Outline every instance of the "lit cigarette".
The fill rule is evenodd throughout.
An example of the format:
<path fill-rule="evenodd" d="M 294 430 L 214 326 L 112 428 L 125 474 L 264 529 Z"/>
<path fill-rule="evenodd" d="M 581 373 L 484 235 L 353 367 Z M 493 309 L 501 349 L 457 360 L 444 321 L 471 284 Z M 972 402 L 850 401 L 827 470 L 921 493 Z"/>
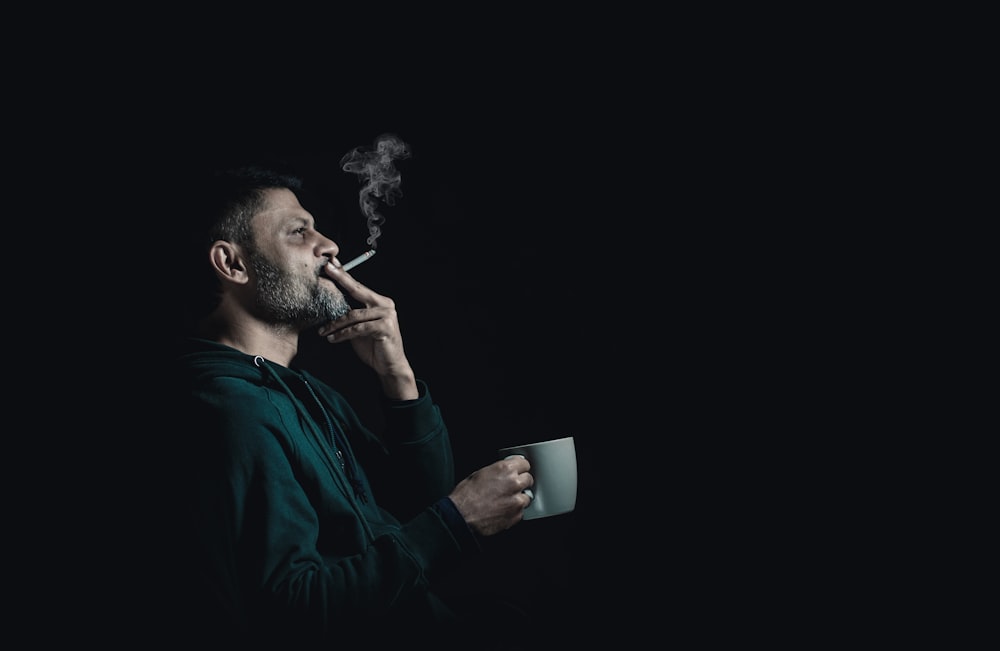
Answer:
<path fill-rule="evenodd" d="M 364 253 L 349 261 L 343 265 L 342 269 L 346 271 L 349 270 L 362 263 L 374 256 L 376 252 L 374 249 L 372 249 Z"/>

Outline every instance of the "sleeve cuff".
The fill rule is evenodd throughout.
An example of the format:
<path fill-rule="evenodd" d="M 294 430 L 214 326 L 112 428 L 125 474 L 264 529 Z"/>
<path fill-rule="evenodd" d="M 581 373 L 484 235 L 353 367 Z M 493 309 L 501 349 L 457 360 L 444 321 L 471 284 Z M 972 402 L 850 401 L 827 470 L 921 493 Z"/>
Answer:
<path fill-rule="evenodd" d="M 424 381 L 417 380 L 420 397 L 412 400 L 394 401 L 385 401 L 386 431 L 394 436 L 398 433 L 410 433 L 403 438 L 410 440 L 422 440 L 442 428 L 442 422 L 439 410 L 432 400 L 429 389 Z"/>
<path fill-rule="evenodd" d="M 450 498 L 446 496 L 436 502 L 434 508 L 449 528 L 463 550 L 480 551 L 479 537 L 468 525 Z"/>

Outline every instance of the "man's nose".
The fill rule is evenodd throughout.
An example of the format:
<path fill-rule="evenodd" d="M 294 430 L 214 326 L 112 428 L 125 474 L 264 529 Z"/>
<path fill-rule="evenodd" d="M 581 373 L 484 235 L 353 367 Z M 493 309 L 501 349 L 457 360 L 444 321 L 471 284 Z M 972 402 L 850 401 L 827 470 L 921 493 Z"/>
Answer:
<path fill-rule="evenodd" d="M 339 246 L 332 240 L 320 234 L 318 243 L 317 244 L 317 255 L 331 258 L 335 257 L 339 252 Z"/>

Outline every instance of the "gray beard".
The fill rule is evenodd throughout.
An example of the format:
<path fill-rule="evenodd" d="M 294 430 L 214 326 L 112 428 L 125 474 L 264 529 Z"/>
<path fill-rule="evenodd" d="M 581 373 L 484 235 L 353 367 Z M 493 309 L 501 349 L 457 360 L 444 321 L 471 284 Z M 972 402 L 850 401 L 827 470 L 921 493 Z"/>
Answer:
<path fill-rule="evenodd" d="M 303 328 L 313 327 L 336 319 L 346 314 L 351 308 L 342 294 L 335 294 L 318 282 L 308 286 L 299 278 L 278 268 L 257 252 L 249 252 L 249 261 L 258 276 L 257 299 L 257 307 L 261 316 L 272 323 Z"/>

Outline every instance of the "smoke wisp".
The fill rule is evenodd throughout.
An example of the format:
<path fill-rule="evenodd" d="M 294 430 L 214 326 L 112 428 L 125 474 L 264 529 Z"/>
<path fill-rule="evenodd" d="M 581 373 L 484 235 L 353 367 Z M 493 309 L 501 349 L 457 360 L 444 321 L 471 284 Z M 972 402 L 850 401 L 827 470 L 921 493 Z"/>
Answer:
<path fill-rule="evenodd" d="M 381 226 L 386 219 L 378 211 L 378 201 L 382 200 L 388 205 L 394 205 L 397 198 L 403 194 L 400 189 L 401 175 L 393 164 L 395 160 L 409 157 L 410 153 L 408 145 L 393 134 L 382 134 L 375 139 L 372 148 L 357 147 L 343 156 L 339 163 L 344 171 L 357 174 L 363 186 L 359 193 L 359 205 L 367 220 L 369 235 L 367 242 L 372 249 L 376 249 L 376 242 L 381 233 Z"/>

